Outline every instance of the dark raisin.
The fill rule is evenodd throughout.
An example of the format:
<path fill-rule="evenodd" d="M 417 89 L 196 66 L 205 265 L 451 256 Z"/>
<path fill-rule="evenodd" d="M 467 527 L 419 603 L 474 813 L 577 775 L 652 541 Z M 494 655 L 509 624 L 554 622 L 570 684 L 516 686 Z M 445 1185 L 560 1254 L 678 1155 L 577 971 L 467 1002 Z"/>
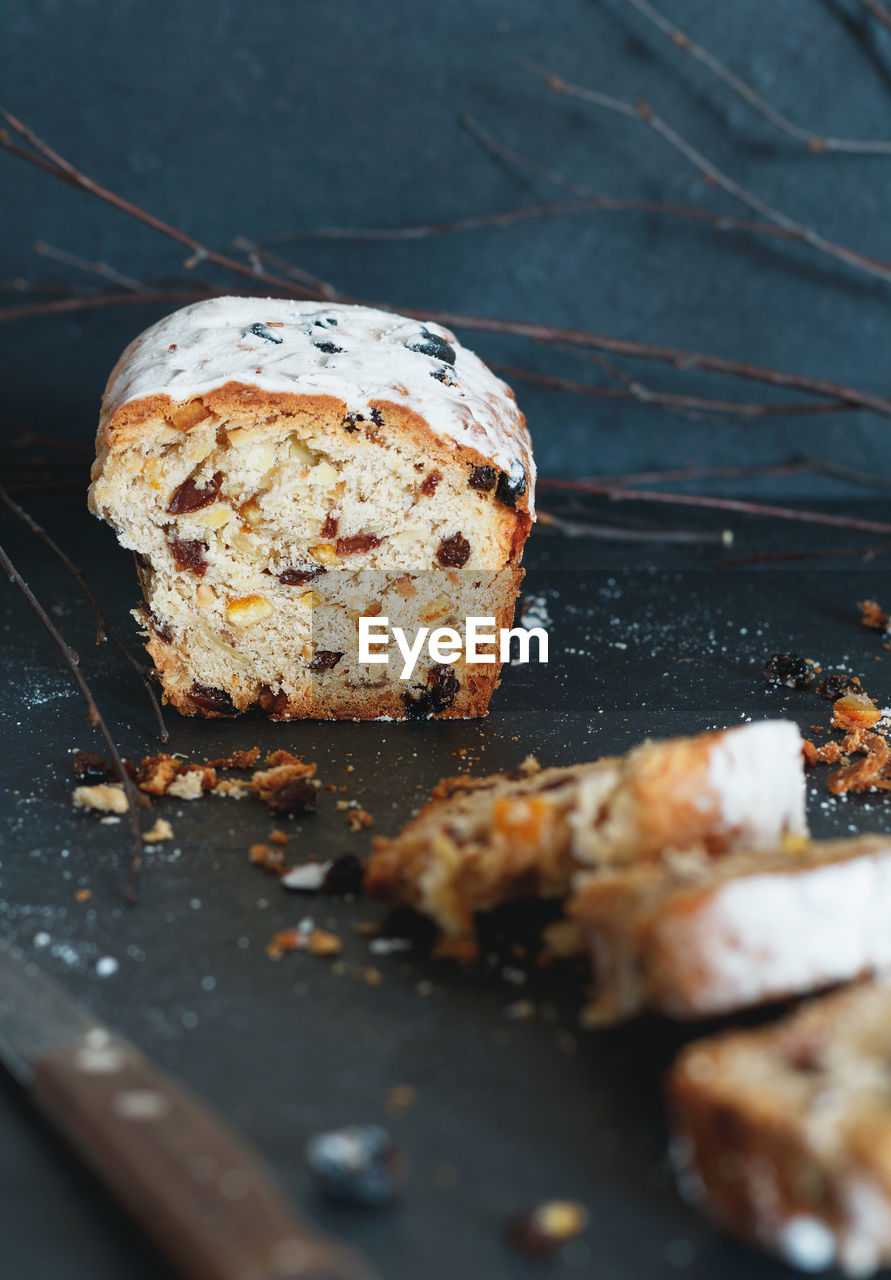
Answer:
<path fill-rule="evenodd" d="M 426 686 L 412 689 L 403 694 L 403 703 L 409 718 L 426 718 L 447 709 L 453 702 L 460 686 L 451 666 L 443 665 L 432 666 L 428 674 Z"/>
<path fill-rule="evenodd" d="M 317 318 L 314 322 L 314 327 L 324 328 L 337 327 L 338 323 L 337 319 L 331 316 L 327 317 Z"/>
<path fill-rule="evenodd" d="M 278 812 L 300 814 L 315 812 L 318 789 L 311 780 L 305 777 L 297 777 L 289 780 L 275 790 L 267 802 L 272 809 Z"/>
<path fill-rule="evenodd" d="M 338 529 L 339 520 L 329 514 L 326 519 L 322 527 L 320 537 L 327 539 L 332 539 L 336 537 Z"/>
<path fill-rule="evenodd" d="M 344 538 L 337 538 L 336 549 L 338 556 L 348 555 L 358 553 L 364 553 L 381 545 L 381 538 L 374 534 L 360 534 Z"/>
<path fill-rule="evenodd" d="M 203 577 L 207 568 L 207 564 L 204 554 L 206 547 L 200 540 L 178 539 L 174 537 L 168 537 L 168 544 L 176 566 L 180 570 L 190 570 L 199 577 Z"/>
<path fill-rule="evenodd" d="M 326 874 L 322 887 L 322 893 L 334 895 L 357 894 L 361 893 L 363 884 L 363 869 L 361 861 L 353 853 L 345 853 L 331 863 Z"/>
<path fill-rule="evenodd" d="M 815 691 L 822 697 L 833 701 L 849 691 L 860 692 L 860 683 L 858 679 L 839 673 L 832 673 L 819 682 Z"/>
<path fill-rule="evenodd" d="M 175 492 L 167 509 L 168 514 L 176 515 L 190 513 L 204 508 L 214 503 L 218 498 L 223 477 L 222 472 L 217 472 L 204 487 L 199 487 L 191 477 L 184 482 Z"/>
<path fill-rule="evenodd" d="M 304 567 L 291 567 L 284 570 L 277 575 L 277 579 L 281 584 L 289 586 L 300 586 L 316 578 L 327 571 L 320 565 Z"/>
<path fill-rule="evenodd" d="M 454 365 L 456 358 L 455 348 L 444 338 L 423 327 L 419 339 L 412 343 L 407 344 L 408 350 L 441 360 L 450 365 Z"/>
<path fill-rule="evenodd" d="M 783 685 L 790 688 L 800 689 L 804 688 L 814 680 L 814 673 L 811 665 L 803 658 L 796 654 L 788 653 L 778 653 L 771 656 L 764 664 L 764 670 L 770 682 Z"/>
<path fill-rule="evenodd" d="M 361 413 L 351 412 L 346 415 L 342 421 L 343 427 L 349 432 L 353 433 L 358 432 L 360 428 L 358 424 L 364 422 L 364 417 Z"/>
<path fill-rule="evenodd" d="M 76 750 L 73 754 L 73 770 L 76 778 L 86 784 L 95 784 L 105 782 L 113 773 L 105 759 L 96 753 L 80 750 Z"/>
<path fill-rule="evenodd" d="M 462 533 L 459 531 L 450 537 L 442 540 L 436 553 L 436 558 L 441 566 L 459 568 L 464 566 L 469 558 L 471 549 L 469 541 L 463 537 Z"/>
<path fill-rule="evenodd" d="M 381 412 L 376 408 L 372 408 L 369 415 L 372 422 L 377 426 L 383 426 L 383 418 Z"/>
<path fill-rule="evenodd" d="M 315 652 L 308 668 L 310 672 L 317 673 L 327 671 L 332 669 L 336 666 L 343 656 L 343 652 L 318 649 Z"/>
<path fill-rule="evenodd" d="M 516 459 L 511 462 L 509 472 L 499 474 L 496 491 L 496 498 L 505 505 L 512 508 L 516 506 L 517 499 L 525 493 L 527 485 L 527 479 L 525 470 L 522 464 Z"/>
<path fill-rule="evenodd" d="M 437 486 L 442 479 L 441 473 L 437 471 L 431 471 L 425 478 L 420 487 L 420 493 L 425 496 L 433 496 Z"/>
<path fill-rule="evenodd" d="M 190 699 L 199 706 L 206 710 L 225 715 L 231 715 L 236 714 L 236 708 L 228 693 L 223 690 L 194 682 L 190 692 Z"/>
<path fill-rule="evenodd" d="M 149 606 L 144 604 L 140 609 L 141 615 L 146 623 L 157 637 L 165 643 L 170 643 L 173 639 L 173 635 L 167 623 L 160 619 Z"/>
<path fill-rule="evenodd" d="M 274 344 L 283 344 L 283 337 L 274 334 L 270 328 L 265 324 L 261 322 L 256 322 L 247 328 L 241 336 L 246 337 L 250 334 L 257 337 Z"/>
<path fill-rule="evenodd" d="M 442 366 L 438 369 L 430 371 L 432 377 L 447 386 L 457 386 L 457 381 L 450 369 L 446 366 Z"/>
<path fill-rule="evenodd" d="M 342 353 L 343 348 L 329 341 L 328 341 L 314 343 L 314 346 L 321 351 L 330 354 Z"/>
<path fill-rule="evenodd" d="M 495 487 L 497 479 L 497 474 L 495 468 L 488 466 L 478 466 L 473 469 L 468 480 L 469 487 L 481 491 L 490 491 Z"/>

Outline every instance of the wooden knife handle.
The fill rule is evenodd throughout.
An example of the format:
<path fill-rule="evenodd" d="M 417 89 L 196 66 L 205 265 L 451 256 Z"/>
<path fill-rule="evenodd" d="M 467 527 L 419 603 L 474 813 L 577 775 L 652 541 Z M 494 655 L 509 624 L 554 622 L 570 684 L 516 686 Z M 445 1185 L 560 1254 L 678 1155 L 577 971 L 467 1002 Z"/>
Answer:
<path fill-rule="evenodd" d="M 375 1280 L 376 1273 L 357 1255 L 297 1219 L 270 1173 L 228 1126 L 178 1083 L 165 1075 L 127 1043 L 102 1030 L 93 1030 L 65 1049 L 45 1055 L 34 1066 L 32 1088 L 35 1099 L 186 1280 Z"/>

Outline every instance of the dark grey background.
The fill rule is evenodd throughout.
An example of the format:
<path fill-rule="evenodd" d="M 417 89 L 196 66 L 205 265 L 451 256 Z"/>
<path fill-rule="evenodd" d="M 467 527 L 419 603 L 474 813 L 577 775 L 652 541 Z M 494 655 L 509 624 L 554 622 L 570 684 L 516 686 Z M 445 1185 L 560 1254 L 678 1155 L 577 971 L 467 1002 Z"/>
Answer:
<path fill-rule="evenodd" d="M 519 61 L 544 61 L 569 79 L 633 100 L 643 97 L 732 175 L 829 236 L 881 257 L 891 257 L 891 157 L 813 155 L 780 135 L 619 0 L 439 0 L 435 3 L 278 0 L 5 0 L 0 77 L 4 102 L 93 176 L 213 245 L 322 224 L 392 227 L 502 210 L 562 195 L 545 181 L 520 178 L 492 159 L 462 128 L 458 117 L 469 112 L 497 138 L 598 192 L 738 210 L 642 126 L 554 96 Z M 889 287 L 798 248 L 634 213 L 583 213 L 405 244 L 300 242 L 283 252 L 355 296 L 540 320 L 695 348 L 886 389 Z M 844 137 L 891 137 L 891 42 L 858 0 L 664 0 L 664 10 L 800 124 Z M 519 391 L 545 471 L 614 470 L 710 461 L 769 461 L 806 451 L 888 473 L 887 424 L 865 415 L 696 423 L 647 408 L 588 400 L 521 385 Z M 31 253 L 36 238 L 149 281 L 181 274 L 182 252 L 155 233 L 3 155 L 0 278 L 89 280 Z M 35 319 L 7 327 L 2 408 L 11 415 L 84 439 L 92 436 L 100 388 L 123 343 L 160 314 L 158 308 L 134 307 L 73 318 Z M 604 375 L 552 352 L 473 336 L 480 353 L 578 377 Z M 640 365 L 628 367 L 655 385 L 759 399 L 761 390 Z"/>

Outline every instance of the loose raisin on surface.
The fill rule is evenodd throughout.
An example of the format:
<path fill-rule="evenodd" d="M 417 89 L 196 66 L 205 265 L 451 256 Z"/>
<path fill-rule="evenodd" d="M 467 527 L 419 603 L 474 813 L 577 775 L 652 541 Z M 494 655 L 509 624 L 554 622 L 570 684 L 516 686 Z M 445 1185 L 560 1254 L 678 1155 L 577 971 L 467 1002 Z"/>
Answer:
<path fill-rule="evenodd" d="M 501 503 L 512 508 L 516 506 L 517 500 L 525 493 L 527 485 L 527 477 L 523 465 L 516 459 L 511 462 L 509 472 L 500 474 L 497 483 L 496 496 Z"/>
<path fill-rule="evenodd" d="M 353 433 L 358 432 L 360 428 L 358 424 L 364 422 L 364 417 L 361 413 L 350 412 L 342 419 L 342 426 L 349 432 Z"/>
<path fill-rule="evenodd" d="M 236 714 L 236 708 L 229 695 L 226 691 L 213 687 L 194 682 L 190 692 L 190 699 L 203 709 L 227 715 Z"/>
<path fill-rule="evenodd" d="M 308 667 L 309 672 L 317 673 L 330 670 L 334 668 L 344 655 L 343 652 L 318 649 L 316 650 Z"/>
<path fill-rule="evenodd" d="M 457 386 L 457 380 L 451 370 L 446 366 L 442 366 L 438 369 L 432 370 L 430 376 L 447 386 Z"/>
<path fill-rule="evenodd" d="M 204 577 L 207 567 L 207 562 L 204 554 L 207 547 L 199 540 L 178 539 L 174 537 L 169 537 L 168 544 L 177 569 L 183 570 L 188 569 L 200 577 Z"/>
<path fill-rule="evenodd" d="M 361 893 L 363 884 L 363 869 L 361 861 L 353 853 L 345 853 L 334 860 L 329 867 L 322 886 L 322 893 L 333 895 L 357 894 Z"/>
<path fill-rule="evenodd" d="M 277 575 L 277 579 L 281 584 L 289 586 L 299 586 L 313 580 L 327 571 L 320 565 L 302 567 L 291 567 L 284 570 Z"/>
<path fill-rule="evenodd" d="M 497 474 L 495 468 L 488 466 L 479 466 L 473 468 L 468 481 L 469 487 L 481 491 L 490 491 L 495 487 L 497 479 Z"/>
<path fill-rule="evenodd" d="M 403 694 L 403 703 L 409 718 L 426 718 L 447 709 L 453 702 L 460 687 L 454 672 L 450 665 L 441 664 L 432 667 L 428 673 L 426 686 L 412 689 Z"/>
<path fill-rule="evenodd" d="M 381 538 L 374 534 L 360 534 L 349 537 L 337 539 L 336 548 L 338 556 L 361 553 L 368 551 L 377 547 L 381 544 Z"/>
<path fill-rule="evenodd" d="M 419 339 L 412 343 L 407 344 L 408 350 L 441 360 L 450 365 L 454 365 L 456 358 L 455 348 L 444 338 L 423 327 Z"/>
<path fill-rule="evenodd" d="M 816 688 L 816 692 L 825 699 L 834 701 L 845 693 L 851 691 L 860 692 L 860 683 L 858 679 L 841 673 L 832 673 L 819 682 Z"/>
<path fill-rule="evenodd" d="M 291 778 L 273 792 L 265 802 L 276 812 L 284 813 L 307 814 L 315 812 L 318 788 L 306 777 Z"/>
<path fill-rule="evenodd" d="M 248 327 L 244 332 L 242 336 L 246 338 L 249 334 L 260 338 L 268 342 L 276 344 L 282 344 L 284 339 L 280 336 L 274 334 L 270 328 L 265 324 L 261 322 L 256 322 Z"/>
<path fill-rule="evenodd" d="M 768 658 L 764 665 L 764 670 L 770 682 L 783 685 L 790 688 L 801 689 L 806 687 L 814 680 L 814 672 L 807 660 L 797 654 L 787 653 L 777 653 Z"/>
<path fill-rule="evenodd" d="M 436 559 L 441 566 L 459 568 L 464 566 L 469 558 L 471 549 L 469 541 L 463 537 L 462 533 L 459 531 L 450 537 L 442 540 L 436 553 Z"/>
<path fill-rule="evenodd" d="M 96 753 L 77 749 L 73 754 L 72 763 L 75 776 L 79 781 L 89 785 L 101 783 L 107 781 L 109 777 L 113 776 L 113 772 L 104 758 Z"/>
<path fill-rule="evenodd" d="M 420 493 L 425 496 L 432 496 L 442 478 L 441 472 L 436 471 L 431 471 L 425 478 L 420 487 Z"/>
<path fill-rule="evenodd" d="M 322 352 L 330 354 L 343 353 L 343 348 L 329 341 L 328 341 L 314 343 L 314 346 Z"/>
<path fill-rule="evenodd" d="M 337 519 L 330 515 L 328 515 L 322 527 L 320 537 L 327 539 L 332 539 L 336 537 L 339 523 Z"/>
<path fill-rule="evenodd" d="M 184 482 L 175 492 L 167 509 L 168 514 L 177 515 L 189 513 L 202 509 L 214 503 L 218 498 L 223 478 L 222 472 L 216 472 L 204 487 L 199 487 L 191 477 Z"/>

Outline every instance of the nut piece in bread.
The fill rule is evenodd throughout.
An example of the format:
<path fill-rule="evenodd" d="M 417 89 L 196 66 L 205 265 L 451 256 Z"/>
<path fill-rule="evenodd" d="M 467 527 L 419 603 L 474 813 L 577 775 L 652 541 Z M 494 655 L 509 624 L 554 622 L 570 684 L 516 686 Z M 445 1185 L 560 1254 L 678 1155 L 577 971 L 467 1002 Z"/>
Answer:
<path fill-rule="evenodd" d="M 623 756 L 567 767 L 542 770 L 532 757 L 512 773 L 477 779 L 462 777 L 442 781 L 417 817 L 395 839 L 376 839 L 366 874 L 366 892 L 391 904 L 410 906 L 431 917 L 449 935 L 472 933 L 473 915 L 520 896 L 560 897 L 568 891 L 573 875 L 582 868 L 621 866 L 656 859 L 670 849 L 700 848 L 710 858 L 741 848 L 770 848 L 785 836 L 806 832 L 800 731 L 789 721 L 768 721 L 661 742 L 647 742 Z"/>
<path fill-rule="evenodd" d="M 835 1265 L 849 1276 L 868 1277 L 891 1258 L 891 988 L 875 980 L 814 1000 L 785 1019 L 761 1029 L 726 1033 L 692 1044 L 679 1057 L 668 1078 L 668 1092 L 674 1135 L 672 1149 L 683 1193 L 729 1231 L 780 1256 L 789 1264 L 812 1273 Z"/>
<path fill-rule="evenodd" d="M 182 309 L 150 328 L 127 348 L 109 379 L 102 410 L 89 500 L 92 512 L 112 525 L 122 545 L 134 551 L 145 600 L 141 614 L 149 649 L 169 700 L 184 714 L 226 717 L 257 703 L 275 718 L 457 716 L 484 715 L 501 663 L 437 663 L 425 652 L 410 682 L 401 681 L 401 663 L 377 665 L 359 662 L 358 617 L 377 615 L 405 628 L 454 626 L 468 616 L 496 618 L 496 627 L 509 626 L 521 577 L 518 567 L 533 515 L 534 470 L 528 433 L 511 391 L 446 329 L 367 308 L 259 298 L 217 298 Z"/>
<path fill-rule="evenodd" d="M 740 852 L 714 862 L 687 854 L 608 872 L 579 875 L 566 908 L 592 961 L 596 986 L 584 1020 L 590 1024 L 627 1018 L 648 1008 L 678 1019 L 706 1017 L 813 990 L 891 965 L 891 838 L 877 835 L 809 844 L 794 836 L 784 849 L 760 853 Z"/>

